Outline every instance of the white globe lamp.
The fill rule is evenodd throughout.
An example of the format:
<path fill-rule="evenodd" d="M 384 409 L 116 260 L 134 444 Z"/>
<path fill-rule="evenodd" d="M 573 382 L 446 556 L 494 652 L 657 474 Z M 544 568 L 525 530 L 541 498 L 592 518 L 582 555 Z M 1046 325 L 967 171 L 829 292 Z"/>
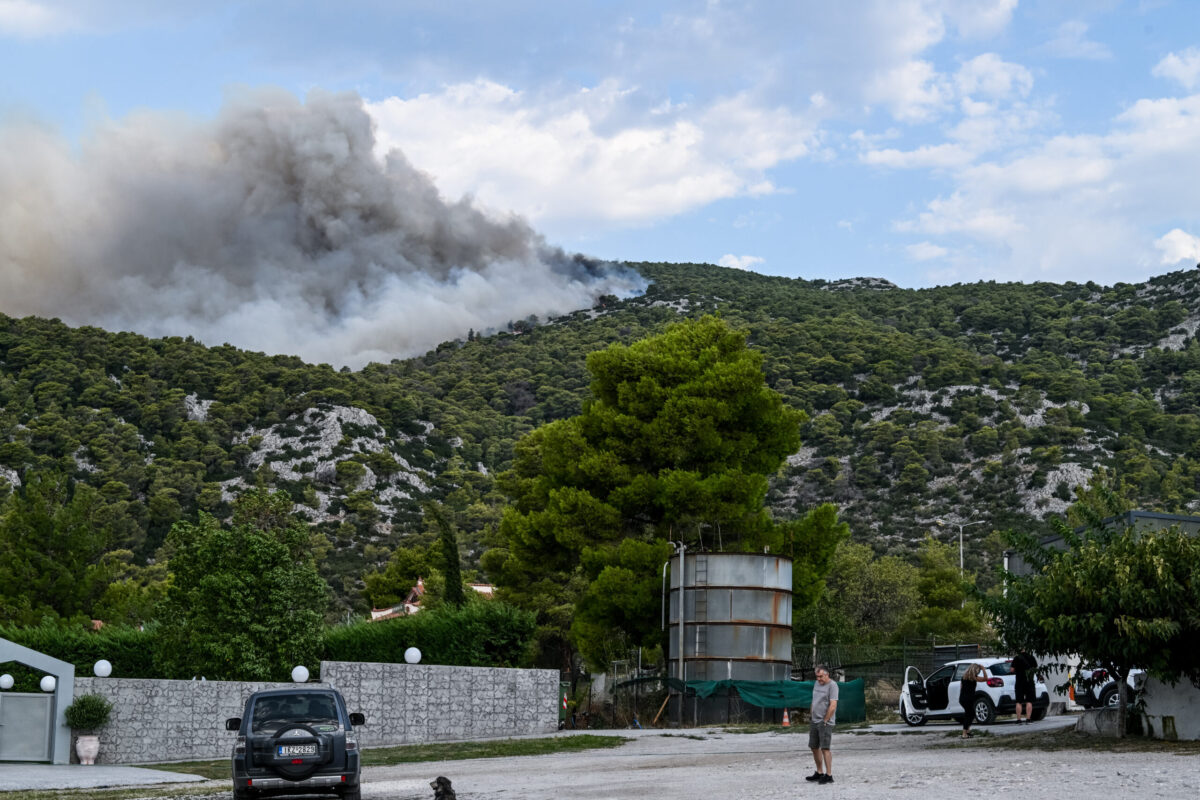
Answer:
<path fill-rule="evenodd" d="M 8 674 L 0 675 L 0 690 L 7 690 L 12 688 L 14 684 L 14 679 L 12 675 Z"/>
<path fill-rule="evenodd" d="M 297 665 L 291 672 L 292 681 L 298 683 L 304 683 L 308 681 L 310 676 L 309 670 L 304 665 Z"/>
<path fill-rule="evenodd" d="M 57 683 L 55 676 L 47 675 L 42 677 L 40 683 L 40 687 L 44 693 L 45 692 L 49 693 L 55 691 Z"/>
<path fill-rule="evenodd" d="M 405 662 L 409 664 L 418 664 L 421 659 L 421 653 L 419 649 L 415 647 L 410 647 L 405 650 L 404 656 Z"/>
<path fill-rule="evenodd" d="M 109 677 L 112 672 L 112 666 L 110 662 L 104 659 L 101 659 L 96 662 L 94 666 L 94 673 L 96 677 L 105 678 Z"/>

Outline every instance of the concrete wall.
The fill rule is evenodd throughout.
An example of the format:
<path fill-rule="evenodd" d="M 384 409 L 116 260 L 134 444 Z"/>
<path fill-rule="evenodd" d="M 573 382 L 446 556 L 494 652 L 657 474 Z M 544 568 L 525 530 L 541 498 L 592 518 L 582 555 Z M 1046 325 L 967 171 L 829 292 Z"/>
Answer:
<path fill-rule="evenodd" d="M 1144 713 L 1149 735 L 1159 739 L 1200 740 L 1200 690 L 1184 677 L 1174 686 L 1147 676 L 1144 688 Z"/>
<path fill-rule="evenodd" d="M 322 662 L 322 682 L 341 691 L 350 711 L 362 711 L 368 720 L 360 732 L 365 747 L 550 732 L 558 729 L 558 672 L 550 670 L 524 670 L 423 665 Z M 142 763 L 229 758 L 235 734 L 224 729 L 225 718 L 241 715 L 245 699 L 256 690 L 292 685 L 283 683 L 76 678 L 75 694 L 98 693 L 115 702 L 111 721 L 100 733 L 101 750 L 97 763 Z"/>

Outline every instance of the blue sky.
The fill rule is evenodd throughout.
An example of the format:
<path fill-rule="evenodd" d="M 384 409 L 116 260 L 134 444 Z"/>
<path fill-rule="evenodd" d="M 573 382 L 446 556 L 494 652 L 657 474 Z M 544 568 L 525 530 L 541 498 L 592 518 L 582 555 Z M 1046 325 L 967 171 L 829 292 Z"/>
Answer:
<path fill-rule="evenodd" d="M 1200 262 L 1200 3 L 1102 0 L 925 0 L 738 2 L 341 2 L 169 3 L 142 1 L 0 0 L 0 115 L 35 119 L 79 143 L 98 122 L 146 109 L 211 119 L 236 87 L 277 86 L 302 98 L 312 89 L 357 92 L 375 122 L 379 154 L 395 146 L 451 200 L 468 193 L 491 214 L 519 213 L 554 244 L 607 259 L 720 262 L 770 274 L 814 278 L 881 276 L 908 287 L 982 280 L 1133 281 Z"/>

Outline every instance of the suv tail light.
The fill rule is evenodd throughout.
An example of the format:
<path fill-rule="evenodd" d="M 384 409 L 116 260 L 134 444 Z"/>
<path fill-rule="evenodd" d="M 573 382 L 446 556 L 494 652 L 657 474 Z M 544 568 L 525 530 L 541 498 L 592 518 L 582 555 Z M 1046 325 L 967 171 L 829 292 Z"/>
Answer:
<path fill-rule="evenodd" d="M 234 749 L 235 754 L 244 754 L 246 751 L 246 736 L 237 736 Z"/>
<path fill-rule="evenodd" d="M 358 748 L 357 736 L 353 733 L 347 732 L 345 736 L 345 748 L 348 752 L 357 750 Z"/>
<path fill-rule="evenodd" d="M 1004 684 L 1002 679 L 998 677 L 992 677 L 987 680 L 987 686 L 994 688 L 998 688 L 1003 686 Z"/>

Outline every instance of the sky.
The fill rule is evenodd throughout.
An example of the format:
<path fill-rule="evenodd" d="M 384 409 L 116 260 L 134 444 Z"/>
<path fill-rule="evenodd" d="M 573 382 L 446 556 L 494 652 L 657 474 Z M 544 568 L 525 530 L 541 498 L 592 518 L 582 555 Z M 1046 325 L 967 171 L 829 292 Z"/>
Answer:
<path fill-rule="evenodd" d="M 454 2 L 347 0 L 332 2 L 163 3 L 150 0 L 0 0 L 0 125 L 37 125 L 80 151 L 107 129 L 147 113 L 175 121 L 181 140 L 248 92 L 283 91 L 303 103 L 315 93 L 351 93 L 371 117 L 377 158 L 398 149 L 450 205 L 462 199 L 497 221 L 517 214 L 550 245 L 601 259 L 716 263 L 767 274 L 806 278 L 883 277 L 907 288 L 985 280 L 1132 282 L 1200 262 L 1200 4 L 1191 0 L 793 0 L 789 2 L 625 2 L 621 0 Z"/>

